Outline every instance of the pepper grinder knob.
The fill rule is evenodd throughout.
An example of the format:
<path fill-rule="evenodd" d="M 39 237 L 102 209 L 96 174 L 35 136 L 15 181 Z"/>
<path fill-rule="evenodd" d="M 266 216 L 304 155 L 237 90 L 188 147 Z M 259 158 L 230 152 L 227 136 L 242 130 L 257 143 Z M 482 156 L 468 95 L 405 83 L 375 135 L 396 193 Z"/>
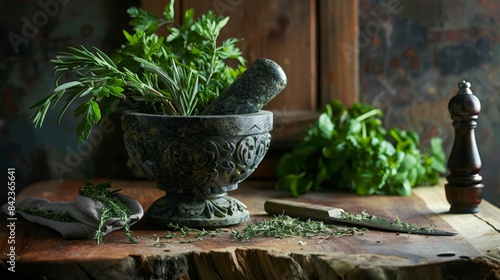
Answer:
<path fill-rule="evenodd" d="M 448 110 L 451 116 L 455 133 L 454 143 L 447 164 L 449 174 L 446 178 L 448 183 L 445 186 L 446 198 L 450 205 L 450 212 L 457 213 L 476 213 L 480 210 L 478 207 L 482 199 L 483 191 L 482 177 L 478 174 L 482 165 L 476 142 L 474 130 L 477 125 L 476 121 L 480 112 L 481 106 L 479 99 L 473 93 L 470 88 L 471 84 L 464 80 L 458 84 L 458 93 L 450 99 L 448 106 Z"/>

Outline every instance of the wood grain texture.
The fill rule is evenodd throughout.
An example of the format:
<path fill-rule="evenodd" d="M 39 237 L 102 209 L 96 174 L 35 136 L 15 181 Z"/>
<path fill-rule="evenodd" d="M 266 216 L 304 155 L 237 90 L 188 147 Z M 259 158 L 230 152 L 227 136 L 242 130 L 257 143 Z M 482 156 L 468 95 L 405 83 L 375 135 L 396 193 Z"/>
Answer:
<path fill-rule="evenodd" d="M 318 87 L 317 68 L 318 64 L 317 47 L 317 12 L 316 1 L 272 0 L 256 0 L 252 1 L 234 0 L 198 1 L 192 0 L 177 0 L 176 5 L 176 12 L 177 18 L 188 9 L 193 9 L 196 17 L 210 10 L 214 11 L 217 15 L 230 17 L 229 21 L 219 37 L 220 41 L 231 37 L 244 39 L 237 46 L 241 49 L 248 62 L 248 66 L 257 59 L 264 57 L 276 61 L 284 70 L 288 78 L 287 87 L 265 107 L 265 109 L 282 112 L 308 111 L 314 113 L 318 106 Z M 142 2 L 141 7 L 160 16 L 165 6 L 170 0 L 148 0 Z"/>
<path fill-rule="evenodd" d="M 449 213 L 450 206 L 445 199 L 434 199 L 437 197 L 445 197 L 445 193 L 443 188 L 417 188 L 414 192 L 426 202 L 426 206 L 435 213 L 440 214 L 441 217 L 454 228 L 461 228 L 463 236 L 483 255 L 489 256 L 500 260 L 500 241 L 493 242 L 500 232 L 500 221 L 498 208 L 493 205 L 489 202 L 483 200 L 480 205 L 480 211 L 475 214 L 453 214 Z M 479 223 L 485 223 L 481 226 L 474 226 Z M 446 183 L 443 179 L 442 184 Z"/>
<path fill-rule="evenodd" d="M 303 111 L 314 112 L 318 107 L 327 103 L 332 99 L 338 99 L 347 105 L 359 101 L 359 71 L 358 16 L 359 0 L 347 1 L 338 0 L 330 1 L 256 0 L 252 1 L 234 0 L 199 1 L 189 0 L 180 0 L 178 14 L 183 13 L 186 9 L 193 8 L 198 15 L 210 10 L 214 10 L 217 14 L 230 17 L 229 25 L 222 31 L 221 38 L 233 37 L 245 39 L 240 46 L 249 63 L 260 57 L 272 58 L 283 67 L 288 78 L 288 87 L 265 108 L 275 111 L 279 110 L 284 112 Z M 154 1 L 143 1 L 142 7 L 159 14 L 168 0 Z"/>
<path fill-rule="evenodd" d="M 319 1 L 319 5 L 318 9 L 319 15 L 319 79 L 321 102 L 322 106 L 333 99 L 338 99 L 344 104 L 348 106 L 355 102 L 359 101 L 359 64 L 358 53 L 359 55 L 358 38 L 359 31 L 358 24 L 358 0 L 347 1 L 339 0 L 333 0 L 331 1 Z"/>
<path fill-rule="evenodd" d="M 361 197 L 344 193 L 309 193 L 295 200 L 342 208 L 350 212 L 366 211 L 387 218 L 397 217 L 404 221 L 458 231 L 460 235 L 448 237 L 412 235 L 372 230 L 359 232 L 354 235 L 328 239 L 318 238 L 289 238 L 285 239 L 259 238 L 248 241 L 242 241 L 231 237 L 228 231 L 216 237 L 207 237 L 200 241 L 180 243 L 183 239 L 171 240 L 162 247 L 154 246 L 156 238 L 167 234 L 167 229 L 154 226 L 142 220 L 132 227 L 133 234 L 138 237 L 139 244 L 130 244 L 120 231 L 105 236 L 103 245 L 96 246 L 94 240 L 63 240 L 59 234 L 51 230 L 19 219 L 16 224 L 16 268 L 18 275 L 81 279 L 91 278 L 104 279 L 122 278 L 125 274 L 129 279 L 164 277 L 176 279 L 300 279 L 341 277 L 345 278 L 374 275 L 382 277 L 418 275 L 435 275 L 439 276 L 466 275 L 467 269 L 476 275 L 500 275 L 500 258 L 493 253 L 499 252 L 500 233 L 496 227 L 499 223 L 500 210 L 489 203 L 481 203 L 479 214 L 448 214 L 442 186 L 418 189 L 409 197 L 393 197 L 389 196 Z M 272 182 L 248 182 L 241 185 L 239 189 L 229 194 L 247 204 L 252 216 L 250 223 L 269 218 L 263 207 L 265 199 L 278 198 L 292 199 L 288 193 L 275 191 L 269 186 Z M 40 196 L 54 201 L 63 200 L 71 201 L 84 180 L 69 181 L 44 181 L 28 187 L 16 197 L 19 201 L 30 196 Z M 146 208 L 163 193 L 150 182 L 134 181 L 117 181 L 112 185 L 123 193 L 135 197 Z M 0 248 L 3 271 L 5 273 L 8 248 L 5 215 L 0 221 Z M 244 223 L 233 228 L 242 229 Z"/>
<path fill-rule="evenodd" d="M 205 1 L 183 0 L 179 2 L 183 11 L 193 8 L 196 15 L 200 15 L 209 10 L 215 11 L 218 15 L 230 17 L 229 23 L 223 30 L 220 37 L 222 40 L 229 37 L 244 38 L 242 42 L 238 44 L 244 55 L 248 60 L 249 64 L 259 58 L 265 57 L 276 61 L 284 70 L 288 78 L 287 87 L 264 108 L 271 110 L 315 110 L 317 106 L 317 86 L 316 69 L 317 65 L 316 46 L 316 1 L 270 0 L 260 0 L 246 1 L 240 0 L 228 1 L 224 0 L 214 1 Z"/>

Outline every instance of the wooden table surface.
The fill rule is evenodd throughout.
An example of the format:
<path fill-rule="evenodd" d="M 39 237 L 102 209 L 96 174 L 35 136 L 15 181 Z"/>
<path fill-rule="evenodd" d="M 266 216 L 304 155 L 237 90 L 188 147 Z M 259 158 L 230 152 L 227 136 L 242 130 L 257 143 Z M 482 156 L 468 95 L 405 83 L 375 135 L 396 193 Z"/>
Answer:
<path fill-rule="evenodd" d="M 29 277 L 51 279 L 275 279 L 373 279 L 500 279 L 500 209 L 485 201 L 481 202 L 479 214 L 450 214 L 442 185 L 416 188 L 410 197 L 379 196 L 361 197 L 352 194 L 338 193 L 309 193 L 296 200 L 344 208 L 348 212 L 356 213 L 365 210 L 373 214 L 392 219 L 398 218 L 403 221 L 424 225 L 431 225 L 440 229 L 459 232 L 457 236 L 431 236 L 404 234 L 374 230 L 360 231 L 353 235 L 327 239 L 298 237 L 282 239 L 263 237 L 245 241 L 231 237 L 229 228 L 220 235 L 192 241 L 193 237 L 187 238 L 162 239 L 161 247 L 155 242 L 157 237 L 164 236 L 171 229 L 159 228 L 142 220 L 132 227 L 134 236 L 138 236 L 138 244 L 130 244 L 121 231 L 105 236 L 103 245 L 96 245 L 94 240 L 65 240 L 55 231 L 20 219 L 16 220 L 16 273 L 6 271 L 9 249 L 8 240 L 7 216 L 2 216 L 0 238 L 2 273 L 22 279 Z M 228 194 L 247 204 L 252 217 L 250 222 L 268 218 L 263 208 L 264 200 L 270 198 L 284 198 L 293 200 L 288 193 L 275 191 L 269 182 L 247 182 Z M 31 196 L 43 197 L 53 201 L 72 201 L 83 180 L 66 181 L 43 181 L 30 186 L 17 195 L 16 200 L 20 201 Z M 163 194 L 152 182 L 134 181 L 114 181 L 113 188 L 122 189 L 121 193 L 134 197 L 146 208 Z M 241 230 L 246 223 L 233 227 Z"/>

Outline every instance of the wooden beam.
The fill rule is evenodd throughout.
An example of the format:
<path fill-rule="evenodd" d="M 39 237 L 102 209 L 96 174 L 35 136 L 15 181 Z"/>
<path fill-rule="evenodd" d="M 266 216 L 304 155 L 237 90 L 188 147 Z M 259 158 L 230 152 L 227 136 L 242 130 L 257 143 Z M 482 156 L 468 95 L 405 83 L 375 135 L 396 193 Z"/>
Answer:
<path fill-rule="evenodd" d="M 238 44 L 244 55 L 248 60 L 248 65 L 258 58 L 266 57 L 275 61 L 284 69 L 288 79 L 286 88 L 264 108 L 274 111 L 288 111 L 307 110 L 314 111 L 317 107 L 317 78 L 316 74 L 317 64 L 316 25 L 316 1 L 274 0 L 230 1 L 204 1 L 182 0 L 183 9 L 193 8 L 198 16 L 209 10 L 214 10 L 217 14 L 230 17 L 229 23 L 221 33 L 221 40 L 230 37 L 243 38 L 242 42 Z"/>
<path fill-rule="evenodd" d="M 341 101 L 346 105 L 359 101 L 359 61 L 358 57 L 359 51 L 357 42 L 359 33 L 358 14 L 359 3 L 358 0 L 347 1 L 343 0 L 319 0 L 319 26 L 318 30 L 319 34 L 319 88 L 321 105 L 327 104 L 333 99 L 337 99 Z"/>

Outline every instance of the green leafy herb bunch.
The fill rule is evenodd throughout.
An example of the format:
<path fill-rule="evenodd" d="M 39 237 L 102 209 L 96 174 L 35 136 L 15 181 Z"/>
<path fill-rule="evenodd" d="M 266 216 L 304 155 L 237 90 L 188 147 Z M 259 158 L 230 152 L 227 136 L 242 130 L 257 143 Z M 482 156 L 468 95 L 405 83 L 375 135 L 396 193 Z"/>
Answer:
<path fill-rule="evenodd" d="M 56 82 L 54 92 L 31 107 L 36 110 L 31 117 L 36 127 L 42 126 L 49 108 L 53 108 L 64 97 L 66 101 L 58 117 L 59 123 L 70 105 L 78 99 L 81 101 L 74 111 L 74 116 L 82 118 L 76 129 L 78 139 L 82 142 L 88 138 L 94 124 L 107 117 L 118 108 L 120 101 L 129 98 L 137 104 L 142 112 L 149 113 L 189 116 L 198 114 L 214 100 L 245 70 L 245 60 L 236 45 L 241 39 L 230 38 L 219 43 L 218 37 L 230 18 L 218 16 L 212 10 L 196 18 L 192 8 L 186 11 L 179 25 L 174 19 L 174 0 L 165 6 L 162 18 L 134 6 L 127 10 L 135 31 L 131 34 L 123 30 L 125 43 L 109 56 L 97 48 L 69 47 L 67 51 L 61 52 L 52 60 Z M 166 29 L 168 35 L 159 37 L 156 33 L 160 29 Z M 60 84 L 61 78 L 70 76 L 74 79 Z"/>
<path fill-rule="evenodd" d="M 354 192 L 360 195 L 384 194 L 410 196 L 412 187 L 420 185 L 437 185 L 441 173 L 446 172 L 445 161 L 445 155 L 440 138 L 432 138 L 426 153 L 420 149 L 420 140 L 417 133 L 394 128 L 387 130 L 381 125 L 382 110 L 364 104 L 356 103 L 349 108 L 344 107 L 339 101 L 335 100 L 326 106 L 316 122 L 307 129 L 303 141 L 295 146 L 292 151 L 283 155 L 278 163 L 277 170 L 278 179 L 276 187 L 283 190 L 289 190 L 294 197 L 311 190 L 339 189 Z"/>

